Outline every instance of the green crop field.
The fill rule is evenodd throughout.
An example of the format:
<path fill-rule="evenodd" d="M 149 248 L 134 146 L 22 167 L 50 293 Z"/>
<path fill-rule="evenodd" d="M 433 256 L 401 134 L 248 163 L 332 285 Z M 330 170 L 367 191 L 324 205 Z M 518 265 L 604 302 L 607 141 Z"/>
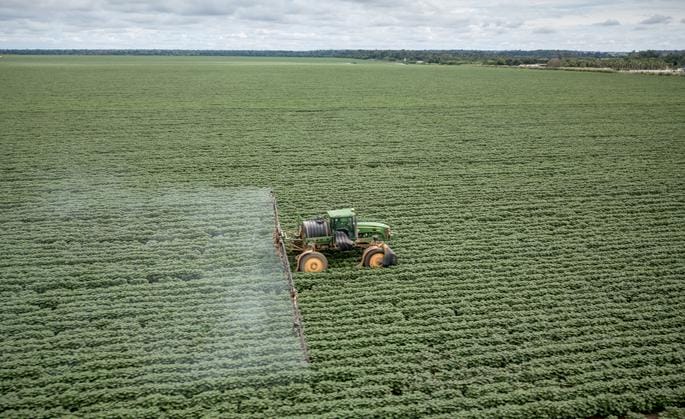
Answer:
<path fill-rule="evenodd" d="M 0 65 L 0 416 L 17 418 L 73 416 L 368 417 L 588 417 L 685 408 L 685 78 L 458 66 L 428 66 L 327 59 L 140 57 L 3 57 Z M 391 224 L 399 265 L 380 270 L 357 269 L 359 253 L 330 256 L 330 270 L 319 274 L 294 274 L 310 362 L 306 362 L 294 332 L 287 284 L 270 239 L 274 224 L 267 189 L 276 193 L 283 227 L 293 231 L 300 220 L 340 207 L 355 207 L 360 218 Z"/>

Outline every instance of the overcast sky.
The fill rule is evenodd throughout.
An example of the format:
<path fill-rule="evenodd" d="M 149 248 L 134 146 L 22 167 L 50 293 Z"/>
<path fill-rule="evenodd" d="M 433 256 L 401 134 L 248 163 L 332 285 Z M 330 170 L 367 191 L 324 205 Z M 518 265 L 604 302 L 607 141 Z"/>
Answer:
<path fill-rule="evenodd" d="M 250 49 L 285 49 L 289 50 L 338 49 L 556 49 L 623 51 L 647 49 L 685 49 L 685 0 L 505 0 L 461 1 L 439 0 L 223 0 L 0 0 L 0 48 L 69 48 Z"/>

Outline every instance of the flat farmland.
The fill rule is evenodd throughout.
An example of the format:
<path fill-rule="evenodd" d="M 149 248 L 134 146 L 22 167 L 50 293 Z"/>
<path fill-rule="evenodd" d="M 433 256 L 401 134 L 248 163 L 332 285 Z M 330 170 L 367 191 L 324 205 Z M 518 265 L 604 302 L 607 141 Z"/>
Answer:
<path fill-rule="evenodd" d="M 662 411 L 668 407 L 685 407 L 685 78 L 461 66 L 429 66 L 329 59 L 198 57 L 3 57 L 0 67 L 0 417 L 131 416 L 514 417 L 586 417 Z M 283 228 L 294 230 L 300 220 L 339 207 L 354 207 L 361 218 L 391 224 L 399 265 L 383 270 L 358 269 L 358 254 L 332 255 L 327 273 L 294 275 L 311 363 L 304 363 L 292 327 L 285 286 L 267 242 L 272 220 L 263 202 L 269 188 L 277 195 Z M 140 362 L 125 362 L 128 353 Z"/>

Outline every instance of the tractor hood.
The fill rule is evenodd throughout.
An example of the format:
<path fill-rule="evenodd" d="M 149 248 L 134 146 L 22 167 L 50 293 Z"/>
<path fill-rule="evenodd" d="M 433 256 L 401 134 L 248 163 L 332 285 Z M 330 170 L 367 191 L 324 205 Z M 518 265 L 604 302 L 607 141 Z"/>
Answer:
<path fill-rule="evenodd" d="M 358 233 L 372 233 L 378 235 L 379 239 L 384 240 L 389 240 L 391 236 L 391 230 L 389 226 L 383 223 L 375 222 L 361 222 L 357 222 L 357 227 Z"/>

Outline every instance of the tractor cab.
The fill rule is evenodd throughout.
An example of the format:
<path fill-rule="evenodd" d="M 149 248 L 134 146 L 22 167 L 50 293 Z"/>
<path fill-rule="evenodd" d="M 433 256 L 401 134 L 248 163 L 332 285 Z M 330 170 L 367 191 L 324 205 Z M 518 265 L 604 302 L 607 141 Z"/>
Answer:
<path fill-rule="evenodd" d="M 340 231 L 344 231 L 351 240 L 356 240 L 357 236 L 357 219 L 353 208 L 345 208 L 347 209 L 332 210 L 328 211 L 327 214 L 330 220 L 330 228 L 332 232 Z"/>
<path fill-rule="evenodd" d="M 330 225 L 330 231 L 334 233 L 342 231 L 353 241 L 357 241 L 358 244 L 369 244 L 376 241 L 388 241 L 391 237 L 391 233 L 390 228 L 386 224 L 374 222 L 358 222 L 353 208 L 333 210 L 327 212 Z"/>

